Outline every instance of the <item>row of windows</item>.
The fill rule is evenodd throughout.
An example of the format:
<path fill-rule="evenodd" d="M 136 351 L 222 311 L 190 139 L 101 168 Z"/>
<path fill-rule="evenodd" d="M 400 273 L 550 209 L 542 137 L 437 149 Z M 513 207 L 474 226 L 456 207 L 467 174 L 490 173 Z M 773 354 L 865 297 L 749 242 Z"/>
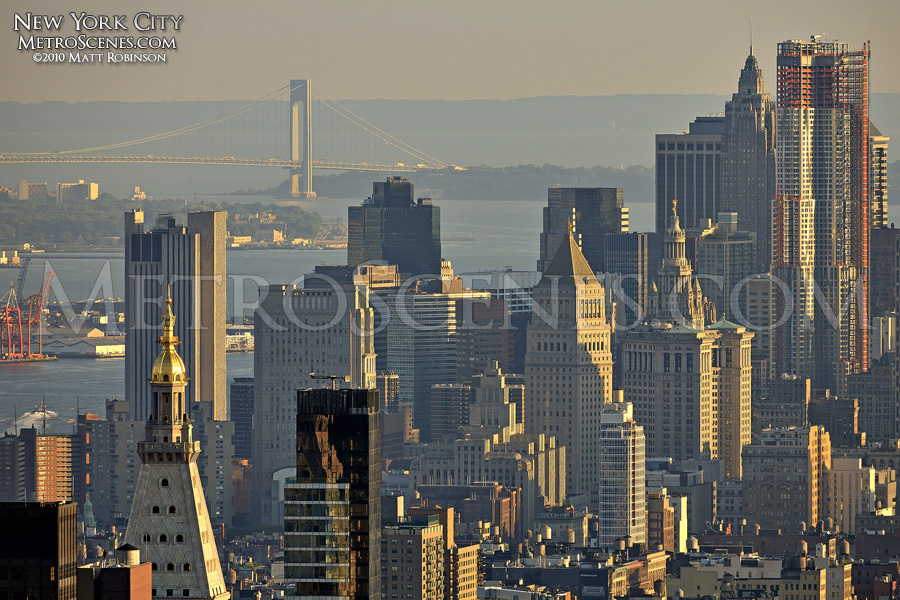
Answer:
<path fill-rule="evenodd" d="M 168 535 L 164 533 L 159 535 L 157 539 L 159 543 L 164 544 L 168 543 Z M 148 544 L 152 542 L 152 537 L 149 533 L 145 533 L 142 537 L 142 541 L 144 544 Z M 184 543 L 184 535 L 180 533 L 175 535 L 174 539 L 175 543 L 179 544 Z"/>
<path fill-rule="evenodd" d="M 161 514 L 161 509 L 157 504 L 151 507 L 150 513 L 154 515 Z M 170 505 L 167 510 L 168 514 L 177 514 L 177 509 L 174 505 Z"/>
<path fill-rule="evenodd" d="M 166 563 L 165 570 L 167 572 L 176 572 L 176 566 L 173 562 Z M 183 572 L 190 572 L 192 569 L 191 563 L 187 562 L 182 564 L 181 571 Z M 152 571 L 159 571 L 159 566 L 156 562 L 152 562 Z"/>

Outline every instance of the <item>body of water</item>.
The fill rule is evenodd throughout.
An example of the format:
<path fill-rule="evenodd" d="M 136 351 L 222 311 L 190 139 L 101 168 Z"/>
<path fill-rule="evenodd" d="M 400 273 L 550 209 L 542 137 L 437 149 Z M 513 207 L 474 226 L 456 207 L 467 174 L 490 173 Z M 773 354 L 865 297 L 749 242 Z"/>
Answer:
<path fill-rule="evenodd" d="M 33 423 L 41 430 L 44 421 L 34 415 L 35 407 L 43 401 L 53 417 L 47 420 L 47 433 L 71 433 L 77 410 L 99 414 L 102 419 L 105 415 L 105 404 L 107 399 L 124 399 L 124 359 L 76 359 L 72 358 L 48 362 L 4 365 L 0 367 L 0 431 L 12 431 L 14 418 L 18 415 L 19 427 L 30 427 Z M 233 377 L 253 376 L 253 353 L 228 353 L 227 358 L 228 386 Z"/>
<path fill-rule="evenodd" d="M 0 367 L 0 430 L 10 429 L 15 413 L 20 415 L 20 426 L 31 426 L 34 408 L 42 400 L 58 416 L 48 422 L 48 432 L 70 432 L 78 405 L 83 411 L 105 415 L 105 400 L 124 396 L 124 360 L 62 359 L 54 362 L 7 365 Z M 509 267 L 518 270 L 535 269 L 544 201 L 462 201 L 446 200 L 436 202 L 441 207 L 442 235 L 450 240 L 443 243 L 443 254 L 458 272 Z M 230 250 L 227 255 L 229 314 L 243 311 L 249 315 L 256 299 L 258 282 L 288 283 L 313 270 L 319 264 L 346 264 L 346 250 L 286 250 L 252 251 Z M 56 253 L 32 260 L 24 291 L 28 296 L 39 291 L 45 270 L 57 271 L 51 301 L 64 296 L 73 302 L 93 296 L 124 297 L 124 259 L 121 253 L 91 255 Z M 321 198 L 302 202 L 305 209 L 317 212 L 326 219 L 346 218 L 348 206 L 361 200 Z M 228 354 L 228 382 L 234 377 L 252 375 L 252 353 Z M 251 196 L 232 197 L 210 196 L 209 200 L 247 203 L 273 200 Z M 18 271 L 8 268 L 0 272 L 13 280 Z M 475 241 L 452 241 L 461 237 Z"/>

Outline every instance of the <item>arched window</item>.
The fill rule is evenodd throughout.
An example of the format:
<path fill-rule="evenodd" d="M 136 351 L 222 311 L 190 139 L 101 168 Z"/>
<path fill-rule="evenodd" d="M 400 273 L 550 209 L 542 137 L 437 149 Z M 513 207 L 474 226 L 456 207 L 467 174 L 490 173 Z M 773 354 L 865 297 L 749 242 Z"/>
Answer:
<path fill-rule="evenodd" d="M 160 534 L 159 537 L 159 543 L 167 543 L 168 541 L 167 535 L 165 534 Z"/>
<path fill-rule="evenodd" d="M 191 570 L 191 564 L 186 562 L 187 563 L 184 563 L 182 568 L 184 572 L 190 572 Z"/>
<path fill-rule="evenodd" d="M 174 505 L 170 505 L 168 508 L 168 513 L 171 514 L 176 514 L 177 510 L 175 506 Z"/>
<path fill-rule="evenodd" d="M 179 533 L 180 534 L 176 534 L 175 539 L 175 543 L 179 543 L 179 544 L 184 542 L 184 537 L 183 535 Z"/>
<path fill-rule="evenodd" d="M 151 509 L 151 514 L 159 514 L 160 512 L 160 507 L 158 506 L 153 506 Z"/>
<path fill-rule="evenodd" d="M 166 571 L 169 572 L 174 572 L 175 570 L 175 564 L 170 562 L 171 563 L 167 563 L 166 567 Z"/>
<path fill-rule="evenodd" d="M 158 571 L 158 564 L 155 562 L 153 562 L 152 565 L 152 571 Z"/>
<path fill-rule="evenodd" d="M 167 478 L 163 478 L 160 482 L 160 486 L 166 488 L 164 487 L 169 487 L 169 481 Z"/>
<path fill-rule="evenodd" d="M 149 544 L 151 541 L 151 535 L 148 533 L 144 533 L 142 537 L 142 540 L 144 544 Z"/>

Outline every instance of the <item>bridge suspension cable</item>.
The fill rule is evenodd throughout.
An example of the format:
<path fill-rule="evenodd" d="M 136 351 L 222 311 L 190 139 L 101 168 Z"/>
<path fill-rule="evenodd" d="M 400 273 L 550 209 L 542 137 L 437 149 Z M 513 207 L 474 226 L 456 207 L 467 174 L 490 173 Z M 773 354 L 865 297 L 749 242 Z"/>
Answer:
<path fill-rule="evenodd" d="M 216 116 L 211 119 L 166 132 L 143 138 L 102 146 L 54 152 L 54 154 L 71 154 L 123 148 L 165 139 L 192 132 L 233 118 L 267 104 L 279 98 L 290 87 L 288 85 L 241 106 Z M 50 154 L 48 153 L 33 153 L 37 154 Z"/>
<path fill-rule="evenodd" d="M 377 127 L 342 105 L 314 86 L 310 87 L 320 96 L 319 100 L 327 107 L 345 119 L 390 145 L 436 168 L 445 168 L 447 164 L 417 149 Z"/>

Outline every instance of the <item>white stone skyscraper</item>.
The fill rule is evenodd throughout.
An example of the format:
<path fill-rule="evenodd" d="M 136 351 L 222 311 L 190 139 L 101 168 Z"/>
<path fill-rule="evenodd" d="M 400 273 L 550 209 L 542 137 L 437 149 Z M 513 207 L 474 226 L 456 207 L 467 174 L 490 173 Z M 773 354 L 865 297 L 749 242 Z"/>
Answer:
<path fill-rule="evenodd" d="M 606 315 L 604 287 L 597 279 L 575 240 L 570 226 L 567 234 L 533 292 L 533 316 L 527 330 L 527 349 L 525 365 L 526 385 L 526 409 L 525 432 L 553 436 L 566 448 L 567 468 L 566 490 L 569 496 L 582 495 L 588 497 L 592 507 L 596 508 L 599 482 L 599 450 L 600 418 L 603 406 L 610 402 L 612 394 L 612 359 L 610 343 L 610 325 Z"/>
<path fill-rule="evenodd" d="M 152 564 L 153 598 L 182 598 L 220 600 L 230 597 L 230 593 L 226 590 L 196 461 L 201 450 L 199 441 L 193 441 L 191 420 L 187 414 L 186 389 L 188 370 L 174 347 L 180 343 L 174 332 L 175 317 L 171 309 L 172 300 L 169 296 L 163 319 L 163 332 L 158 341 L 161 348 L 151 370 L 149 387 L 152 404 L 146 427 L 145 440 L 137 444 L 142 463 L 124 541 L 140 549 L 142 558 Z"/>
<path fill-rule="evenodd" d="M 647 544 L 647 520 L 645 482 L 645 440 L 643 428 L 634 421 L 632 404 L 628 403 L 614 403 L 605 407 L 601 415 L 599 471 L 600 475 L 599 498 L 599 547 L 611 548 L 616 540 L 630 535 L 634 543 Z"/>

